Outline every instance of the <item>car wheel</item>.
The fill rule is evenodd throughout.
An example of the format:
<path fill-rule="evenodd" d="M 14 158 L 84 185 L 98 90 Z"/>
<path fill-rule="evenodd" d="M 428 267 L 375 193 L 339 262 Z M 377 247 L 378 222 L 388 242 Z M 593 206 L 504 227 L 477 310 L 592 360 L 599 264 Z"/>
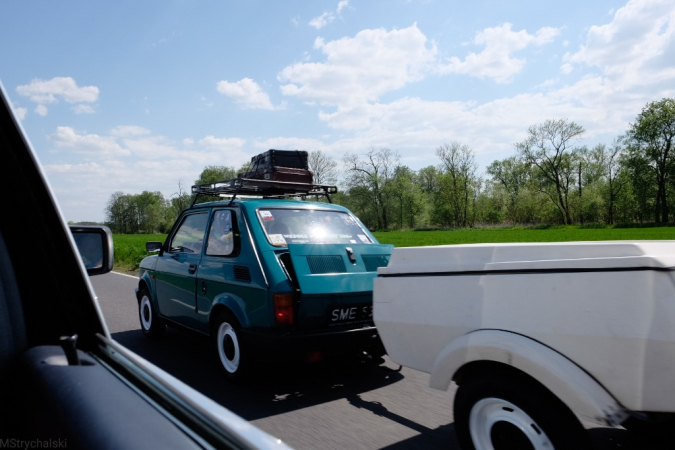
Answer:
<path fill-rule="evenodd" d="M 139 316 L 142 332 L 147 336 L 151 338 L 158 338 L 162 336 L 165 331 L 166 326 L 163 322 L 157 315 L 152 304 L 151 298 L 149 292 L 145 289 L 141 289 L 139 295 Z"/>
<path fill-rule="evenodd" d="M 461 384 L 456 394 L 454 405 L 455 429 L 462 449 L 470 450 L 477 449 L 482 450 L 493 449 L 497 450 L 518 449 L 526 450 L 555 449 L 590 449 L 590 437 L 576 417 L 561 401 L 535 382 L 528 382 L 518 377 L 511 377 L 496 374 L 491 377 L 477 377 Z"/>
<path fill-rule="evenodd" d="M 217 360 L 225 375 L 228 379 L 240 381 L 248 371 L 249 365 L 248 358 L 243 348 L 243 343 L 240 324 L 232 314 L 226 313 L 221 313 L 214 322 L 214 326 L 212 334 L 214 339 L 214 347 Z"/>

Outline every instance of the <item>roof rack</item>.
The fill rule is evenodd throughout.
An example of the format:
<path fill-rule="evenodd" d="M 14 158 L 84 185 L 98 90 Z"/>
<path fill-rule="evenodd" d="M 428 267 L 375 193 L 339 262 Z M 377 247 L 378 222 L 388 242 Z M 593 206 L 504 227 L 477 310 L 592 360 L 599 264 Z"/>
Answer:
<path fill-rule="evenodd" d="M 233 202 L 238 194 L 258 196 L 264 198 L 281 198 L 300 197 L 304 199 L 307 196 L 325 196 L 331 204 L 330 194 L 337 193 L 337 187 L 328 185 L 314 185 L 316 184 L 245 178 L 236 178 L 208 184 L 196 185 L 192 186 L 192 193 L 194 196 L 191 206 L 195 204 L 199 195 L 210 195 L 214 196 L 231 195 L 230 205 Z"/>

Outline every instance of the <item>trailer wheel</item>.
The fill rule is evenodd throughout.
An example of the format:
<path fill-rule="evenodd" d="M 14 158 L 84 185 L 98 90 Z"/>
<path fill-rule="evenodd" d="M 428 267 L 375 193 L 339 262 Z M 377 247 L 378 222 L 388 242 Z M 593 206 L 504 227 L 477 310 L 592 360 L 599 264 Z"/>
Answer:
<path fill-rule="evenodd" d="M 485 449 L 505 450 L 512 449 L 526 450 L 555 449 L 590 449 L 590 437 L 576 417 L 564 404 L 544 388 L 534 382 L 528 382 L 518 377 L 510 377 L 497 374 L 491 377 L 481 376 L 468 380 L 460 385 L 455 397 L 454 408 L 455 428 L 461 447 L 466 450 Z"/>

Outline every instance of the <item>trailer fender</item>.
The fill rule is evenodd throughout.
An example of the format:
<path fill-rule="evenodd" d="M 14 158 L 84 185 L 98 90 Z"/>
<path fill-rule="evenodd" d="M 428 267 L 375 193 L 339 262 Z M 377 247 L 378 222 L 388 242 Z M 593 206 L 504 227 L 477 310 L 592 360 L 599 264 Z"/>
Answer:
<path fill-rule="evenodd" d="M 489 361 L 508 365 L 534 378 L 556 396 L 583 420 L 611 426 L 619 425 L 628 417 L 628 413 L 616 399 L 593 377 L 568 358 L 543 344 L 520 334 L 499 330 L 479 330 L 464 335 L 446 346 L 434 363 L 429 382 L 431 388 L 445 390 L 456 377 L 461 368 L 470 363 L 480 361 Z"/>

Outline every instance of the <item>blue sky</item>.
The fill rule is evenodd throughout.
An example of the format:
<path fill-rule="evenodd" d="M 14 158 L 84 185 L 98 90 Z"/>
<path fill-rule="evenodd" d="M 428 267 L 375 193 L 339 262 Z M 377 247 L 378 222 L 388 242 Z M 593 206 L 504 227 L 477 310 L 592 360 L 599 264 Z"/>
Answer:
<path fill-rule="evenodd" d="M 432 0 L 252 1 L 185 1 L 51 2 L 26 0 L 4 3 L 0 17 L 0 78 L 49 178 L 67 220 L 104 220 L 104 207 L 113 192 L 161 191 L 167 198 L 177 192 L 180 179 L 187 190 L 206 165 L 240 166 L 254 155 L 271 148 L 321 150 L 340 164 L 345 153 L 362 154 L 372 148 L 387 147 L 400 153 L 402 163 L 416 170 L 439 163 L 435 149 L 455 140 L 474 149 L 481 174 L 492 161 L 514 155 L 513 144 L 524 139 L 528 127 L 550 119 L 568 118 L 587 129 L 579 145 L 607 144 L 624 131 L 648 102 L 675 96 L 675 3 L 671 0 L 589 1 L 516 0 L 436 1 Z"/>

